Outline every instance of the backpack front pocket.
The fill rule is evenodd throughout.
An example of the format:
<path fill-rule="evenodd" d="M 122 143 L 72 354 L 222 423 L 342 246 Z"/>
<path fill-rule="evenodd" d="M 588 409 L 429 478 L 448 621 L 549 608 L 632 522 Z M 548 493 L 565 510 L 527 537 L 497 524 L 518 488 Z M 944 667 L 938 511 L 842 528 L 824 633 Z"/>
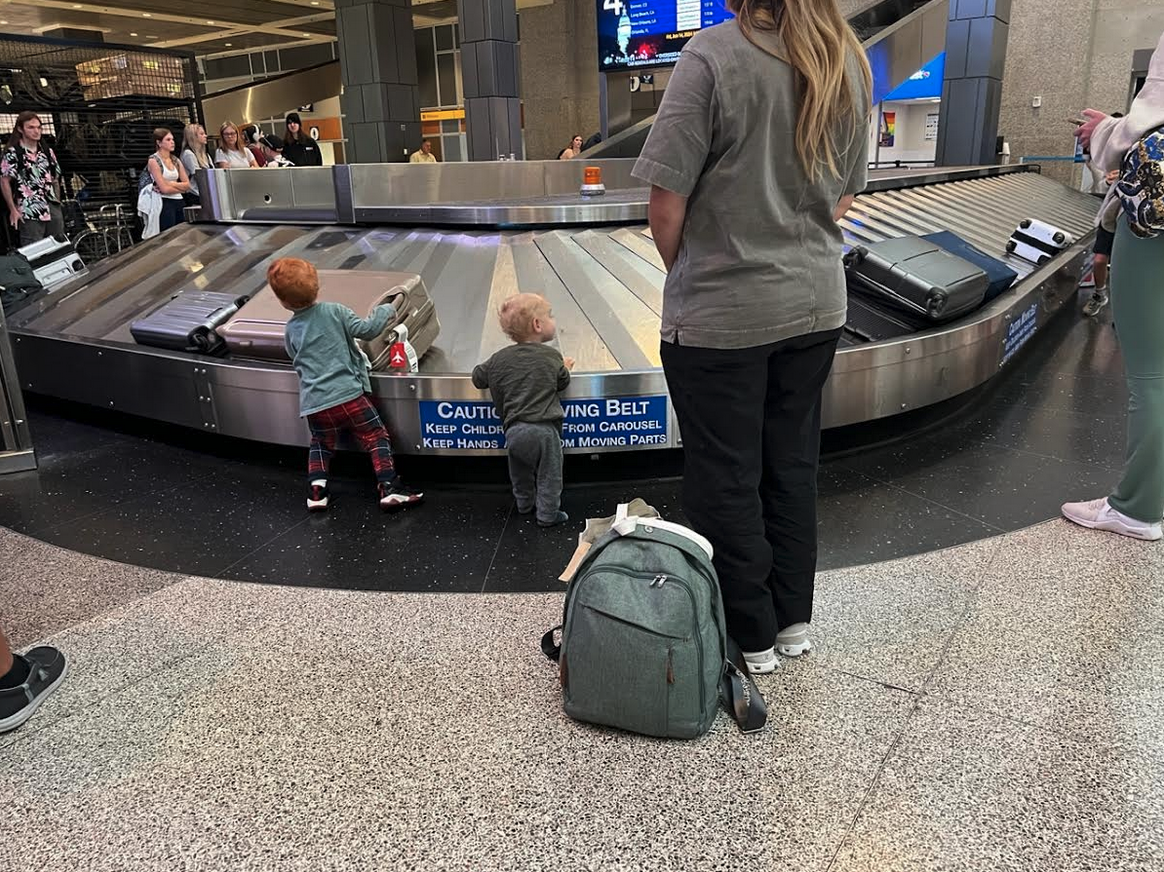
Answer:
<path fill-rule="evenodd" d="M 654 631 L 584 604 L 574 616 L 568 649 L 563 653 L 568 659 L 565 693 L 566 709 L 570 717 L 654 736 L 668 736 L 670 692 L 674 681 L 673 651 L 677 638 Z"/>

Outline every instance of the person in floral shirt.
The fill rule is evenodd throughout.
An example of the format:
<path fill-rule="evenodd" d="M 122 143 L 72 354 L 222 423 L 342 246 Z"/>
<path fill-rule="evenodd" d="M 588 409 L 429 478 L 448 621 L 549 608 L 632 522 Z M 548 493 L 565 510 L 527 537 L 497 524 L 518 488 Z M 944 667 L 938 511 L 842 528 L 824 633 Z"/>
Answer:
<path fill-rule="evenodd" d="M 43 239 L 48 235 L 65 237 L 59 191 L 62 173 L 53 149 L 41 148 L 41 120 L 35 113 L 26 111 L 19 115 L 7 149 L 0 160 L 0 192 L 8 209 L 8 223 L 18 231 L 19 243 L 21 247 Z"/>

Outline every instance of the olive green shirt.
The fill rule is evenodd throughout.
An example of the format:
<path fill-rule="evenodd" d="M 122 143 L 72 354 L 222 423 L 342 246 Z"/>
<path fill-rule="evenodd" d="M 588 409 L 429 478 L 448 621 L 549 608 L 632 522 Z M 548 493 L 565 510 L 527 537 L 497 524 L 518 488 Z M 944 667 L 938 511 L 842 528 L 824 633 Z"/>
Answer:
<path fill-rule="evenodd" d="M 496 409 L 506 431 L 515 423 L 547 423 L 560 426 L 564 413 L 558 394 L 569 386 L 570 376 L 560 352 L 552 346 L 534 342 L 513 344 L 497 352 L 487 361 L 476 366 L 472 373 L 472 383 L 479 389 L 489 389 Z"/>
<path fill-rule="evenodd" d="M 734 20 L 698 32 L 685 47 L 670 79 L 655 122 L 633 173 L 639 179 L 688 198 L 686 220 L 677 260 L 666 279 L 662 319 L 662 340 L 687 346 L 718 348 L 750 348 L 805 334 L 841 328 L 846 320 L 846 292 L 842 261 L 842 235 L 832 216 L 840 199 L 866 187 L 869 99 L 863 92 L 855 57 L 848 67 L 859 118 L 839 126 L 835 136 L 839 177 L 808 178 L 795 150 L 798 108 L 794 74 L 779 38 L 774 33 L 754 32 L 764 50 L 749 42 Z"/>

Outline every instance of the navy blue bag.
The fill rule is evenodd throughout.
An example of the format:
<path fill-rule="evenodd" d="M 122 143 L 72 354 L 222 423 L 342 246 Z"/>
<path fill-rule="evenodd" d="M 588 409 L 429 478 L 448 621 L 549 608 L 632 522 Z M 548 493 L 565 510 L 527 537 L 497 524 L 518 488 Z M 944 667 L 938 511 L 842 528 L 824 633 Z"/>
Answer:
<path fill-rule="evenodd" d="M 1003 262 L 986 254 L 957 235 L 947 230 L 922 236 L 922 238 L 963 259 L 968 261 L 986 272 L 990 283 L 985 296 L 985 302 L 989 302 L 1011 288 L 1018 278 L 1018 274 Z"/>

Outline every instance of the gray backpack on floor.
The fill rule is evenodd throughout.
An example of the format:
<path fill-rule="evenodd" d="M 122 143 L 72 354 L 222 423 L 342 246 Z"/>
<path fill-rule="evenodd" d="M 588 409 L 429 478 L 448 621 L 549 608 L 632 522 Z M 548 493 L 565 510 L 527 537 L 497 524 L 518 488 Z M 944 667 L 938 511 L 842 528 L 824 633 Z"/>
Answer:
<path fill-rule="evenodd" d="M 716 717 L 722 688 L 730 712 L 745 732 L 759 730 L 767 719 L 763 701 L 742 664 L 742 658 L 726 636 L 722 602 L 708 541 L 687 528 L 655 518 L 621 518 L 590 550 L 572 578 L 566 594 L 563 624 L 549 631 L 541 640 L 544 654 L 558 663 L 566 713 L 574 719 L 658 737 L 695 738 L 707 732 Z M 553 636 L 561 628 L 561 645 L 554 645 Z"/>

